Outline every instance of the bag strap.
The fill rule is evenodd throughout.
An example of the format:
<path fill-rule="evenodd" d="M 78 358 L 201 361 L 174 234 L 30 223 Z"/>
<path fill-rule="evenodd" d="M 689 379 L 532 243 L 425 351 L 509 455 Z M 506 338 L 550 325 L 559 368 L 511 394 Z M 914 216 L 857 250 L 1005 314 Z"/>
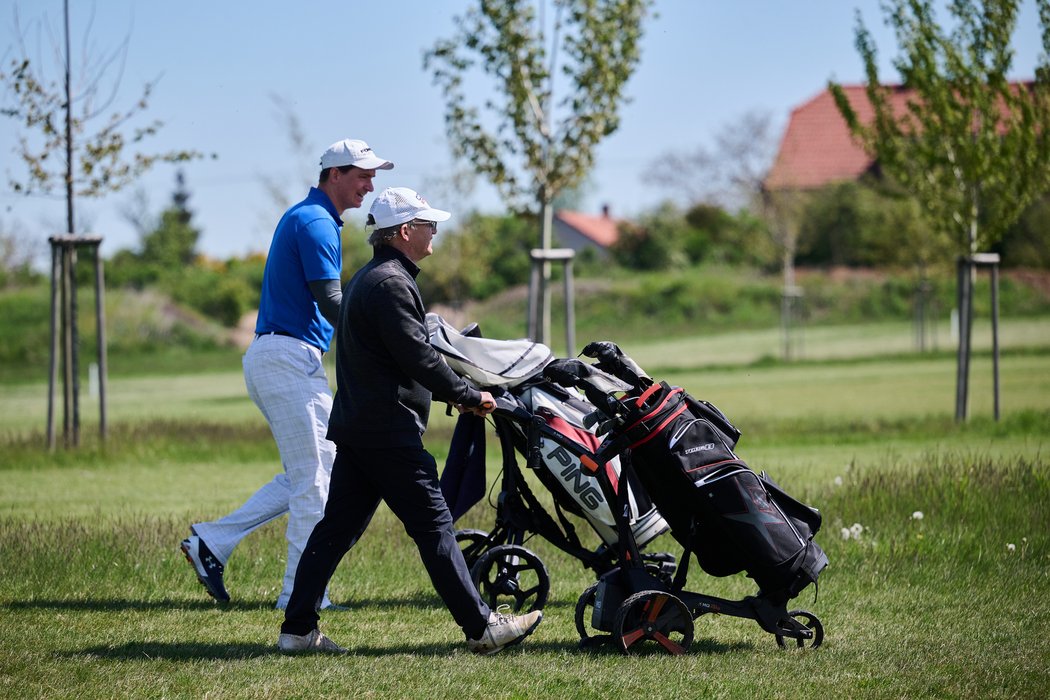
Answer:
<path fill-rule="evenodd" d="M 689 533 L 686 538 L 685 547 L 682 558 L 676 570 L 672 583 L 672 591 L 679 592 L 683 590 L 686 583 L 688 570 L 692 556 L 692 544 L 695 532 L 695 516 L 690 518 Z"/>

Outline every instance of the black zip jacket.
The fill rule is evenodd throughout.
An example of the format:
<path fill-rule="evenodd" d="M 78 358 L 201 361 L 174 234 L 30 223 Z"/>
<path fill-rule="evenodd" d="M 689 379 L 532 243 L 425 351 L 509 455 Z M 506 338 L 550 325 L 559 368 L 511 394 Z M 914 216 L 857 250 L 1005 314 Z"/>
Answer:
<path fill-rule="evenodd" d="M 469 407 L 481 405 L 481 394 L 451 370 L 440 355 L 430 344 L 425 322 L 425 311 L 415 278 L 420 269 L 400 252 L 390 246 L 378 246 L 372 260 L 359 270 L 344 288 L 337 331 L 336 358 L 337 388 L 327 434 L 328 439 L 336 443 L 365 440 L 370 445 L 395 447 L 418 445 L 427 425 L 432 398 Z"/>

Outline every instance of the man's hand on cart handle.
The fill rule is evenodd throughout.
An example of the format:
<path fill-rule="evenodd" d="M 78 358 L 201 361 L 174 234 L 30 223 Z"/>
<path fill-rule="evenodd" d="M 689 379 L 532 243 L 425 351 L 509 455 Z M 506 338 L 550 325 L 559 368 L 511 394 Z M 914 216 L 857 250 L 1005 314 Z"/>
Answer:
<path fill-rule="evenodd" d="M 486 391 L 481 391 L 481 404 L 473 409 L 475 414 L 483 417 L 488 415 L 494 411 L 496 407 L 496 401 L 490 392 Z"/>
<path fill-rule="evenodd" d="M 475 407 L 468 407 L 461 405 L 455 406 L 460 413 L 471 413 L 483 417 L 488 415 L 494 411 L 496 407 L 496 403 L 494 398 L 490 392 L 486 391 L 481 391 L 481 403 Z"/>

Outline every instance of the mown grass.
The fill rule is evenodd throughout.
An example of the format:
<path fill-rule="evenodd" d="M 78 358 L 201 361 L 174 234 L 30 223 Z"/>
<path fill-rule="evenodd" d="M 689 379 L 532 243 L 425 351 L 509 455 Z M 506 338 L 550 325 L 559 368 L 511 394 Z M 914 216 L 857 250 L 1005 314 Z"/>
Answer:
<path fill-rule="evenodd" d="M 696 620 L 696 643 L 685 658 L 578 651 L 572 617 L 574 600 L 590 581 L 588 571 L 541 540 L 529 542 L 551 569 L 553 593 L 544 624 L 523 647 L 487 660 L 466 653 L 453 624 L 432 591 L 410 542 L 385 508 L 335 576 L 332 594 L 351 610 L 324 614 L 323 628 L 353 652 L 343 658 L 283 658 L 272 648 L 281 615 L 271 609 L 282 564 L 282 529 L 274 523 L 244 542 L 230 562 L 227 579 L 235 602 L 225 606 L 213 605 L 197 585 L 176 546 L 198 505 L 188 492 L 160 507 L 147 497 L 85 514 L 0 514 L 2 641 L 6 652 L 0 660 L 0 692 L 9 697 L 460 697 L 607 697 L 635 693 L 650 697 L 1042 697 L 1050 686 L 1048 624 L 1050 473 L 1046 461 L 933 454 L 927 459 L 890 468 L 858 468 L 840 483 L 812 487 L 812 499 L 826 514 L 820 540 L 832 560 L 818 591 L 808 590 L 794 603 L 819 613 L 828 635 L 821 649 L 782 651 L 753 622 L 708 616 Z M 747 578 L 707 578 L 694 564 L 688 588 L 736 598 L 751 592 Z M 61 473 L 71 491 L 98 477 L 120 481 L 124 474 L 72 473 Z M 225 464 L 237 484 L 252 481 L 254 464 Z M 481 507 L 467 515 L 467 525 L 491 523 L 491 512 Z M 857 523 L 864 527 L 858 539 L 843 539 L 838 531 Z M 168 465 L 142 467 L 158 476 Z"/>
<path fill-rule="evenodd" d="M 819 584 L 793 602 L 820 615 L 828 637 L 818 650 L 782 650 L 751 621 L 707 616 L 696 620 L 696 640 L 686 657 L 580 651 L 573 621 L 574 602 L 593 578 L 578 562 L 536 537 L 528 542 L 550 570 L 552 591 L 543 625 L 522 647 L 485 660 L 471 656 L 433 590 L 401 525 L 381 506 L 369 531 L 335 573 L 331 593 L 350 610 L 323 614 L 323 629 L 353 653 L 341 658 L 284 658 L 273 648 L 282 615 L 272 609 L 284 563 L 283 522 L 270 523 L 242 543 L 228 564 L 227 583 L 235 601 L 220 607 L 206 597 L 177 548 L 192 521 L 221 515 L 236 506 L 280 468 L 268 429 L 245 395 L 238 367 L 221 373 L 121 376 L 112 383 L 110 437 L 101 444 L 86 408 L 82 448 L 48 452 L 43 446 L 41 384 L 8 384 L 0 392 L 0 586 L 0 697 L 317 697 L 450 698 L 917 697 L 1034 698 L 1050 692 L 1050 357 L 1040 343 L 1010 348 L 1003 356 L 1003 417 L 991 419 L 988 356 L 975 358 L 972 418 L 962 425 L 953 420 L 954 361 L 947 354 L 916 357 L 855 355 L 824 361 L 729 363 L 713 367 L 664 351 L 661 377 L 719 405 L 744 431 L 739 454 L 825 514 L 819 540 L 833 562 Z M 688 589 L 733 598 L 753 592 L 748 578 L 707 576 L 693 563 Z M 453 422 L 435 405 L 427 443 L 442 462 Z M 462 527 L 492 528 L 494 511 L 482 502 L 460 520 Z M 495 440 L 489 442 L 490 484 L 498 480 Z M 667 535 L 652 548 L 679 551 Z M 534 481 L 533 490 L 549 503 L 549 495 Z M 841 536 L 858 523 L 859 538 Z"/>

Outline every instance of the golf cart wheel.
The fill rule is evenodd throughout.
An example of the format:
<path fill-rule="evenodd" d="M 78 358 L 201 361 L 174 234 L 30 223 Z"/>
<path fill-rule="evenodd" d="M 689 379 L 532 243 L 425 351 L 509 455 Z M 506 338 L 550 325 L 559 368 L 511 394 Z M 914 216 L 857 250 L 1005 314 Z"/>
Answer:
<path fill-rule="evenodd" d="M 794 638 L 797 649 L 807 647 L 806 641 L 809 640 L 808 648 L 816 648 L 820 646 L 824 637 L 824 630 L 822 624 L 817 616 L 807 610 L 793 610 L 788 613 L 789 617 L 780 621 L 778 625 L 781 629 L 793 631 L 795 634 L 785 635 L 779 634 L 775 635 L 777 644 L 782 648 L 786 647 L 785 637 Z"/>
<path fill-rule="evenodd" d="M 543 563 L 538 556 L 526 548 L 516 545 L 501 545 L 492 548 L 480 556 L 471 570 L 471 577 L 483 600 L 493 609 L 505 604 L 509 605 L 515 613 L 529 612 L 542 609 L 547 601 L 550 589 L 549 575 Z"/>
<path fill-rule="evenodd" d="M 579 645 L 581 649 L 594 647 L 608 642 L 611 637 L 607 634 L 591 634 L 591 623 L 598 589 L 601 582 L 596 582 L 586 589 L 581 595 L 577 602 L 575 609 L 575 625 L 580 638 Z"/>
<path fill-rule="evenodd" d="M 683 654 L 692 642 L 694 632 L 693 619 L 687 606 L 678 598 L 672 594 L 659 591 L 642 591 L 627 598 L 617 611 L 613 634 L 622 652 L 626 655 L 642 651 L 644 641 L 653 641 L 666 652 L 675 655 Z"/>
<path fill-rule="evenodd" d="M 456 541 L 459 545 L 462 552 L 468 568 L 472 568 L 481 555 L 489 545 L 489 533 L 483 530 L 475 529 L 459 529 L 454 532 Z"/>

